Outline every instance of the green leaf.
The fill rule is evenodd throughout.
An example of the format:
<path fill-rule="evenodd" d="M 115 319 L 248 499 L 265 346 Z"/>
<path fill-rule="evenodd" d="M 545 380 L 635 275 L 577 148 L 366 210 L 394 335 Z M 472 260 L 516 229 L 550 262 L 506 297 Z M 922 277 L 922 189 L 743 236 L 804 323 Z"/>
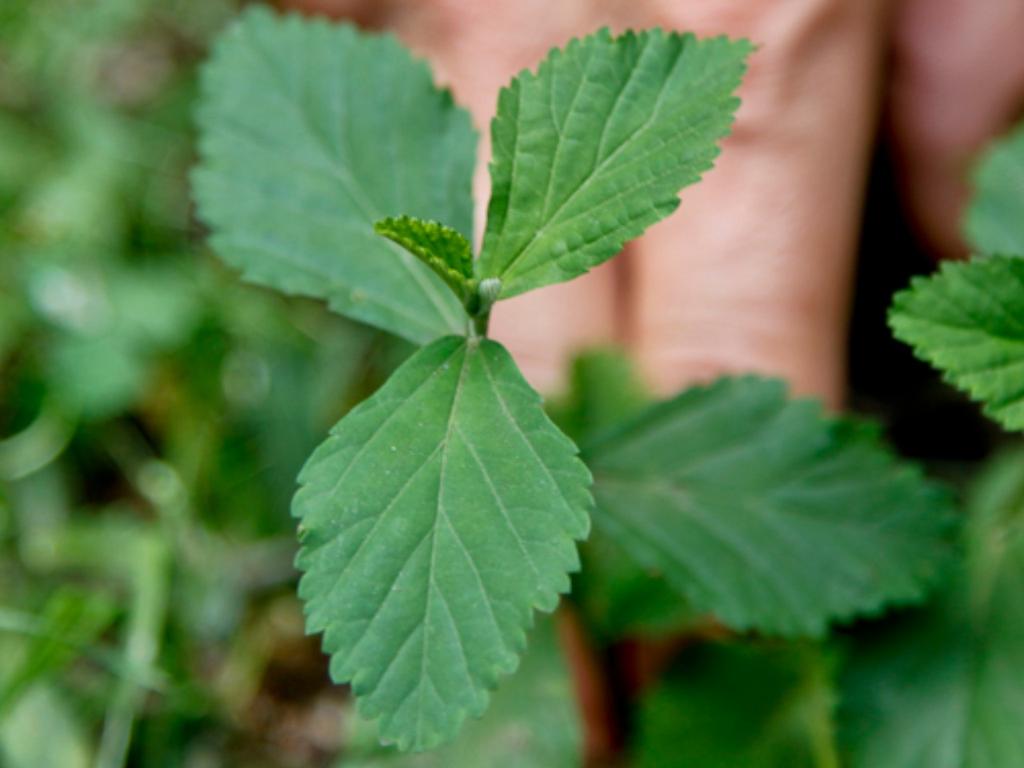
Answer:
<path fill-rule="evenodd" d="M 637 562 L 621 544 L 608 534 L 595 529 L 580 549 L 582 567 L 574 580 L 572 592 L 574 602 L 584 614 L 587 626 L 601 644 L 607 645 L 625 637 L 656 638 L 699 630 L 699 624 L 706 623 L 706 614 L 695 612 L 683 597 L 664 578 L 661 573 Z"/>
<path fill-rule="evenodd" d="M 941 370 L 945 379 L 984 405 L 985 413 L 1009 429 L 1024 429 L 1024 261 L 1014 258 L 998 256 L 967 262 L 945 262 L 934 276 L 915 278 L 908 289 L 895 295 L 888 320 L 896 338 L 913 347 L 916 355 Z"/>
<path fill-rule="evenodd" d="M 338 312 L 421 343 L 465 329 L 464 312 L 439 277 L 410 254 L 373 233 L 373 222 L 400 214 L 447 222 L 468 237 L 472 226 L 471 180 L 477 143 L 468 115 L 433 85 L 428 67 L 410 56 L 393 37 L 364 35 L 351 27 L 275 15 L 261 7 L 248 11 L 223 35 L 204 71 L 199 121 L 201 163 L 194 175 L 194 190 L 202 219 L 212 227 L 212 248 L 251 281 L 292 293 L 324 299 Z"/>
<path fill-rule="evenodd" d="M 751 44 L 719 38 L 698 41 L 692 34 L 666 33 L 658 29 L 614 37 L 605 29 L 551 53 L 535 73 L 524 71 L 501 93 L 492 127 L 493 160 L 491 164 L 492 192 L 478 275 L 503 279 L 503 299 L 551 283 L 572 279 L 615 255 L 625 243 L 677 209 L 679 191 L 710 169 L 718 152 L 717 143 L 728 131 L 739 101 L 732 95 L 740 81 Z"/>
<path fill-rule="evenodd" d="M 376 745 L 376 736 L 365 722 L 354 718 L 356 726 L 365 733 L 354 733 L 349 751 L 352 757 L 342 761 L 339 768 L 577 768 L 582 764 L 582 729 L 571 679 L 559 646 L 554 621 L 547 619 L 539 622 L 531 637 L 519 670 L 499 687 L 487 712 L 481 719 L 469 722 L 457 740 L 449 746 L 427 753 L 403 754 Z M 367 745 L 361 749 L 360 736 Z"/>
<path fill-rule="evenodd" d="M 833 737 L 833 697 L 830 662 L 812 647 L 752 647 L 735 643 L 695 648 L 684 655 L 670 674 L 641 704 L 635 748 L 636 765 L 640 768 L 838 768 L 839 764 Z"/>
<path fill-rule="evenodd" d="M 993 144 L 986 152 L 974 173 L 974 194 L 968 210 L 965 226 L 967 236 L 974 249 L 983 254 L 1004 254 L 1024 256 L 1024 124 L 1004 139 Z"/>
<path fill-rule="evenodd" d="M 568 393 L 547 408 L 554 420 L 569 436 L 578 441 L 587 441 L 604 431 L 616 426 L 648 405 L 652 397 L 625 351 L 612 346 L 587 350 L 575 357 L 570 367 Z"/>
<path fill-rule="evenodd" d="M 374 228 L 377 233 L 398 244 L 429 267 L 448 285 L 465 306 L 476 290 L 473 284 L 473 258 L 471 244 L 465 236 L 440 222 L 426 221 L 407 216 L 395 217 L 375 222 Z"/>
<path fill-rule="evenodd" d="M 606 643 L 626 635 L 660 635 L 681 630 L 691 619 L 697 618 L 675 590 L 671 589 L 657 573 L 634 562 L 614 539 L 595 530 L 580 547 L 582 567 L 573 580 L 573 600 L 585 614 L 587 626 Z M 570 371 L 569 391 L 559 402 L 548 408 L 555 422 L 571 437 L 579 442 L 587 442 L 604 432 L 617 426 L 649 405 L 652 397 L 625 352 L 612 346 L 588 350 L 574 359 Z"/>
<path fill-rule="evenodd" d="M 697 610 L 711 612 L 731 627 L 788 635 L 820 635 L 830 621 L 878 611 L 885 604 L 918 600 L 949 557 L 947 535 L 953 516 L 947 495 L 922 478 L 916 467 L 898 462 L 882 446 L 875 431 L 862 424 L 823 416 L 814 401 L 787 400 L 782 382 L 752 378 L 727 379 L 688 390 L 671 400 L 654 406 L 584 452 L 595 477 L 595 531 L 612 538 L 641 565 L 659 572 Z"/>
<path fill-rule="evenodd" d="M 305 572 L 298 592 L 306 604 L 308 631 L 324 631 L 324 649 L 332 655 L 331 674 L 336 682 L 351 682 L 363 716 L 381 719 L 381 737 L 403 749 L 426 749 L 451 739 L 467 715 L 480 715 L 498 678 L 515 670 L 534 608 L 550 612 L 569 585 L 568 573 L 579 566 L 574 540 L 587 535 L 590 475 L 577 457 L 575 446 L 544 415 L 538 395 L 527 385 L 506 351 L 494 341 L 446 337 L 415 353 L 377 393 L 341 420 L 303 469 L 293 511 L 301 519 L 299 567 Z"/>
<path fill-rule="evenodd" d="M 1024 453 L 1007 455 L 986 473 L 973 497 L 972 518 L 967 527 L 968 558 L 964 573 L 947 595 L 928 610 L 907 615 L 904 620 L 860 640 L 844 677 L 842 733 L 852 768 L 1018 768 L 1024 764 L 1024 641 Z"/>

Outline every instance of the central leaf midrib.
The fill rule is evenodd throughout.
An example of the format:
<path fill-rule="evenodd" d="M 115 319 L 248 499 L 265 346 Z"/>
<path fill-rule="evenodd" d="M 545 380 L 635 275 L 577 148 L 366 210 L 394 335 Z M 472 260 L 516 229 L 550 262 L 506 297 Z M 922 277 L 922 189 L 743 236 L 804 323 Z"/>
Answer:
<path fill-rule="evenodd" d="M 418 743 L 422 738 L 424 723 L 424 690 L 423 682 L 428 679 L 428 661 L 430 641 L 430 632 L 429 619 L 431 612 L 433 593 L 437 589 L 435 579 L 436 565 L 438 520 L 442 517 L 447 518 L 443 510 L 443 497 L 449 449 L 455 426 L 455 419 L 459 401 L 469 367 L 470 356 L 473 350 L 468 341 L 462 345 L 463 359 L 449 409 L 448 423 L 442 444 L 438 486 L 434 518 L 431 527 L 431 550 L 428 568 L 428 586 L 425 598 L 422 623 L 424 629 L 422 643 L 420 678 L 418 688 L 418 700 L 416 730 Z M 459 634 L 460 649 L 465 660 L 465 651 Z M 458 634 L 458 626 L 453 617 L 452 624 Z M 467 675 L 469 673 L 467 661 Z"/>
<path fill-rule="evenodd" d="M 520 551 L 523 555 L 535 577 L 538 584 L 541 580 L 541 574 L 519 531 L 516 527 L 509 512 L 494 483 L 486 466 L 479 456 L 472 443 L 462 431 L 456 428 L 462 440 L 481 473 L 507 525 L 513 536 Z"/>

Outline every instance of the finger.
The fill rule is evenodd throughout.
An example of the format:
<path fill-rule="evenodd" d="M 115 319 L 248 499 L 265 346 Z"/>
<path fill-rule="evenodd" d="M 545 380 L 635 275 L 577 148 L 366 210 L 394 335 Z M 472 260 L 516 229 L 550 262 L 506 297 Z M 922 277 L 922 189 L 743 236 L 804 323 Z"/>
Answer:
<path fill-rule="evenodd" d="M 786 377 L 798 393 L 819 395 L 835 407 L 842 401 L 845 378 L 845 347 L 856 237 L 875 115 L 875 100 L 884 18 L 882 1 L 792 0 L 786 3 L 747 4 L 748 14 L 734 14 L 717 25 L 712 13 L 689 22 L 683 10 L 673 13 L 676 25 L 747 36 L 759 46 L 740 94 L 743 99 L 734 133 L 725 143 L 716 168 L 698 185 L 683 192 L 680 210 L 637 242 L 630 258 L 630 335 L 645 371 L 656 387 L 665 391 L 725 373 L 751 371 Z"/>
<path fill-rule="evenodd" d="M 325 15 L 334 18 L 341 18 L 350 20 L 362 26 L 375 27 L 383 25 L 390 14 L 393 4 L 392 0 L 279 0 L 279 4 L 284 11 L 292 10 L 310 14 Z"/>
<path fill-rule="evenodd" d="M 902 161 L 906 201 L 925 238 L 942 256 L 960 256 L 966 251 L 959 233 L 966 198 L 968 169 L 979 150 L 1015 118 L 1024 98 L 1024 3 L 1017 0 L 903 0 L 895 20 L 894 63 L 890 104 L 893 139 Z"/>
<path fill-rule="evenodd" d="M 585 630 L 583 621 L 570 605 L 562 605 L 556 618 L 559 637 L 571 675 L 579 705 L 579 714 L 583 728 L 583 764 L 588 765 L 607 765 L 621 735 L 613 716 L 614 708 L 610 699 L 610 692 L 603 683 L 603 677 L 599 656 Z"/>
<path fill-rule="evenodd" d="M 478 233 L 482 231 L 489 194 L 489 177 L 484 159 L 490 157 L 489 124 L 496 105 L 498 92 L 522 68 L 535 66 L 551 48 L 596 26 L 586 3 L 537 0 L 491 4 L 450 0 L 369 2 L 365 0 L 287 0 L 292 7 L 336 16 L 343 15 L 364 24 L 389 26 L 412 50 L 430 61 L 439 82 L 451 88 L 458 102 L 468 107 L 481 134 L 478 169 L 474 182 Z M 617 296 L 616 265 L 608 265 L 573 282 L 533 292 L 495 306 L 489 333 L 506 344 L 531 383 L 543 392 L 559 391 L 564 385 L 568 359 L 580 349 L 615 340 Z M 545 21 L 540 29 L 537 23 L 539 17 Z"/>
<path fill-rule="evenodd" d="M 410 5 L 406 14 L 396 20 L 398 34 L 415 50 L 430 58 L 441 81 L 450 85 L 458 101 L 469 108 L 481 133 L 479 166 L 475 181 L 478 232 L 483 229 L 490 186 L 484 159 L 490 156 L 489 124 L 495 110 L 498 92 L 523 68 L 535 66 L 552 47 L 597 26 L 584 2 L 554 3 L 537 0 L 492 4 L 468 3 L 457 0 L 436 0 L 418 7 Z M 556 392 L 564 388 L 568 360 L 581 349 L 616 340 L 620 265 L 609 263 L 570 283 L 551 286 L 497 304 L 492 315 L 490 333 L 508 347 L 529 381 L 542 392 Z M 544 18 L 542 28 L 535 21 Z"/>

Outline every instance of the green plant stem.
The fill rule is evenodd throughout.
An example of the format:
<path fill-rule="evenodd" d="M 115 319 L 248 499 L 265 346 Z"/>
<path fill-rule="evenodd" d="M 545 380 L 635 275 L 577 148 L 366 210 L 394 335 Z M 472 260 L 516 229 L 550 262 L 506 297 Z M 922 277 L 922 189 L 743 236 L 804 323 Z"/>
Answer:
<path fill-rule="evenodd" d="M 168 609 L 168 594 L 171 575 L 171 548 L 167 542 L 181 539 L 188 507 L 173 475 L 171 485 L 162 492 L 148 486 L 142 479 L 144 466 L 155 467 L 154 460 L 143 441 L 130 431 L 114 430 L 106 446 L 127 479 L 154 507 L 160 524 L 155 529 L 139 536 L 133 551 L 135 558 L 131 577 L 132 599 L 126 635 L 124 658 L 126 668 L 132 672 L 119 682 L 105 720 L 95 768 L 121 768 L 126 764 L 135 718 L 147 691 L 136 681 L 156 664 Z"/>
<path fill-rule="evenodd" d="M 40 618 L 36 615 L 0 606 L 0 632 L 21 635 L 28 638 L 41 638 L 64 646 L 73 650 L 118 677 L 131 677 L 134 683 L 149 691 L 160 693 L 166 691 L 169 685 L 168 680 L 151 668 L 139 676 L 138 671 L 128 667 L 121 655 L 109 652 L 93 643 L 83 643 L 76 640 L 68 640 L 47 630 Z M 7 710 L 0 702 L 0 716 Z"/>
<path fill-rule="evenodd" d="M 146 689 L 139 683 L 151 670 L 156 660 L 166 614 L 168 598 L 169 553 L 162 540 L 157 536 L 140 537 L 135 550 L 136 571 L 132 587 L 133 593 L 126 638 L 124 661 L 129 673 L 119 681 L 106 717 L 95 764 L 97 768 L 120 768 L 125 765 L 136 713 L 146 693 Z"/>
<path fill-rule="evenodd" d="M 490 317 L 490 311 L 470 318 L 470 337 L 477 338 L 483 338 L 487 337 Z"/>
<path fill-rule="evenodd" d="M 21 432 L 0 440 L 0 478 L 9 481 L 21 479 L 43 468 L 59 456 L 70 441 L 74 430 L 74 420 L 63 413 L 51 403 L 46 403 L 34 421 Z"/>

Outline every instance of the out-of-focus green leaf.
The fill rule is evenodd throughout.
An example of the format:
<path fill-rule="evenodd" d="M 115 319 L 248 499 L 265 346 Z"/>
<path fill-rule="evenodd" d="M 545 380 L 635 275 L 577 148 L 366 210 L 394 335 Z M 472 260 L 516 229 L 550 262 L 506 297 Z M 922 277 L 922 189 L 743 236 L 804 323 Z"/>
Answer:
<path fill-rule="evenodd" d="M 105 418 L 129 406 L 139 397 L 146 383 L 152 361 L 163 351 L 181 342 L 198 320 L 198 296 L 195 284 L 176 269 L 157 266 L 131 268 L 111 266 L 99 273 L 79 272 L 48 264 L 34 273 L 31 282 L 31 291 L 36 311 L 59 329 L 46 354 L 46 363 L 51 385 L 67 409 L 90 418 Z"/>
<path fill-rule="evenodd" d="M 954 516 L 948 495 L 922 477 L 919 468 L 899 461 L 882 445 L 876 429 L 848 420 L 825 417 L 815 401 L 787 399 L 782 382 L 747 377 L 722 379 L 711 385 L 689 389 L 671 400 L 655 405 L 584 449 L 595 478 L 595 528 L 611 538 L 639 564 L 663 575 L 694 609 L 712 613 L 731 627 L 788 635 L 822 635 L 829 622 L 880 610 L 884 605 L 919 601 L 952 557 L 948 539 Z"/>
<path fill-rule="evenodd" d="M 85 729 L 78 721 L 58 691 L 50 687 L 34 686 L 0 722 L 0 764 L 6 768 L 86 768 L 92 763 Z"/>
<path fill-rule="evenodd" d="M 364 721 L 356 721 L 356 727 L 365 729 L 365 734 L 354 734 L 350 757 L 341 761 L 339 768 L 576 768 L 582 764 L 582 729 L 571 679 L 560 649 L 553 620 L 541 620 L 530 636 L 529 646 L 516 673 L 502 684 L 492 697 L 491 706 L 481 719 L 468 722 L 459 737 L 453 744 L 431 752 L 419 754 L 404 754 L 376 745 L 376 729 Z"/>
<path fill-rule="evenodd" d="M 993 144 L 986 152 L 975 170 L 973 179 L 974 193 L 969 207 L 965 226 L 967 236 L 976 252 L 987 255 L 1000 254 L 1024 256 L 1024 124 L 1004 139 Z"/>
<path fill-rule="evenodd" d="M 581 606 L 590 628 L 605 641 L 628 634 L 659 634 L 678 629 L 695 616 L 684 599 L 656 572 L 635 562 L 614 539 L 595 529 L 580 547 L 582 566 L 573 583 L 573 600 Z M 568 391 L 565 396 L 548 407 L 553 419 L 568 434 L 579 442 L 586 442 L 603 432 L 612 429 L 645 408 L 651 402 L 651 396 L 624 351 L 610 347 L 586 351 L 574 359 L 571 366 Z"/>
<path fill-rule="evenodd" d="M 845 745 L 853 768 L 1016 768 L 1024 765 L 1024 638 L 1024 455 L 1017 451 L 994 463 L 975 489 L 967 535 L 967 562 L 961 579 L 928 610 L 912 613 L 895 625 L 877 631 L 859 643 L 844 677 L 842 724 Z"/>
<path fill-rule="evenodd" d="M 48 90 L 62 88 L 65 92 L 77 93 L 93 86 L 99 64 L 97 53 L 115 42 L 153 9 L 153 0 L 88 0 L 87 5 L 69 5 L 69 0 L 5 0 L 0 17 L 0 41 L 15 73 Z M 72 8 L 83 12 L 75 24 L 69 24 L 67 15 Z"/>
<path fill-rule="evenodd" d="M 738 644 L 701 646 L 685 653 L 676 667 L 642 702 L 633 750 L 637 768 L 840 768 L 834 741 L 833 714 L 834 697 L 829 662 L 813 647 L 760 648 Z"/>
<path fill-rule="evenodd" d="M 694 610 L 680 593 L 667 582 L 659 571 L 643 567 L 613 538 L 595 529 L 581 548 L 581 568 L 573 583 L 573 599 L 584 613 L 589 628 L 596 633 L 601 641 L 608 642 L 630 635 L 654 637 L 678 632 L 707 616 Z"/>
<path fill-rule="evenodd" d="M 54 104 L 54 129 L 61 139 L 56 158 L 32 185 L 27 187 L 21 206 L 19 226 L 24 229 L 31 243 L 35 245 L 61 243 L 76 249 L 95 248 L 109 256 L 120 251 L 127 233 L 130 205 L 127 198 L 129 183 L 135 169 L 129 160 L 136 152 L 136 136 L 121 116 L 90 99 L 66 94 Z"/>
<path fill-rule="evenodd" d="M 61 400 L 71 412 L 100 420 L 115 414 L 132 403 L 140 393 L 146 382 L 147 369 L 144 360 L 127 347 L 107 339 L 70 337 L 61 339 L 52 347 L 48 362 L 48 373 Z"/>
<path fill-rule="evenodd" d="M 203 95 L 199 111 L 201 163 L 193 178 L 200 216 L 211 226 L 213 250 L 250 280 L 289 293 L 324 299 L 336 311 L 422 344 L 465 329 L 464 311 L 440 278 L 411 254 L 373 232 L 373 223 L 386 217 L 403 215 L 443 222 L 468 237 L 472 226 L 471 180 L 477 142 L 467 113 L 455 106 L 449 93 L 436 89 L 426 64 L 413 59 L 393 37 L 361 34 L 352 27 L 274 15 L 263 7 L 246 12 L 222 37 L 205 69 Z"/>
<path fill-rule="evenodd" d="M 13 115 L 0 111 L 0 213 L 2 213 L 12 199 L 17 197 L 26 187 L 26 181 L 39 172 L 46 158 L 47 146 L 40 136 L 23 121 L 19 120 Z"/>
<path fill-rule="evenodd" d="M 0 365 L 2 365 L 6 357 L 17 345 L 22 339 L 27 330 L 29 323 L 29 314 L 21 301 L 14 297 L 0 293 Z M 0 271 L 0 278 L 5 277 Z"/>
<path fill-rule="evenodd" d="M 995 256 L 964 262 L 946 261 L 934 276 L 914 278 L 910 288 L 895 295 L 888 320 L 897 338 L 913 347 L 916 355 L 937 367 L 948 381 L 982 403 L 987 414 L 1009 429 L 1024 430 L 1024 259 L 1005 256 Z"/>
<path fill-rule="evenodd" d="M 576 441 L 585 442 L 637 413 L 650 403 L 652 397 L 637 373 L 631 361 L 623 350 L 611 347 L 588 350 L 577 356 L 571 363 L 568 390 L 563 397 L 548 405 L 548 411 L 559 426 Z"/>

